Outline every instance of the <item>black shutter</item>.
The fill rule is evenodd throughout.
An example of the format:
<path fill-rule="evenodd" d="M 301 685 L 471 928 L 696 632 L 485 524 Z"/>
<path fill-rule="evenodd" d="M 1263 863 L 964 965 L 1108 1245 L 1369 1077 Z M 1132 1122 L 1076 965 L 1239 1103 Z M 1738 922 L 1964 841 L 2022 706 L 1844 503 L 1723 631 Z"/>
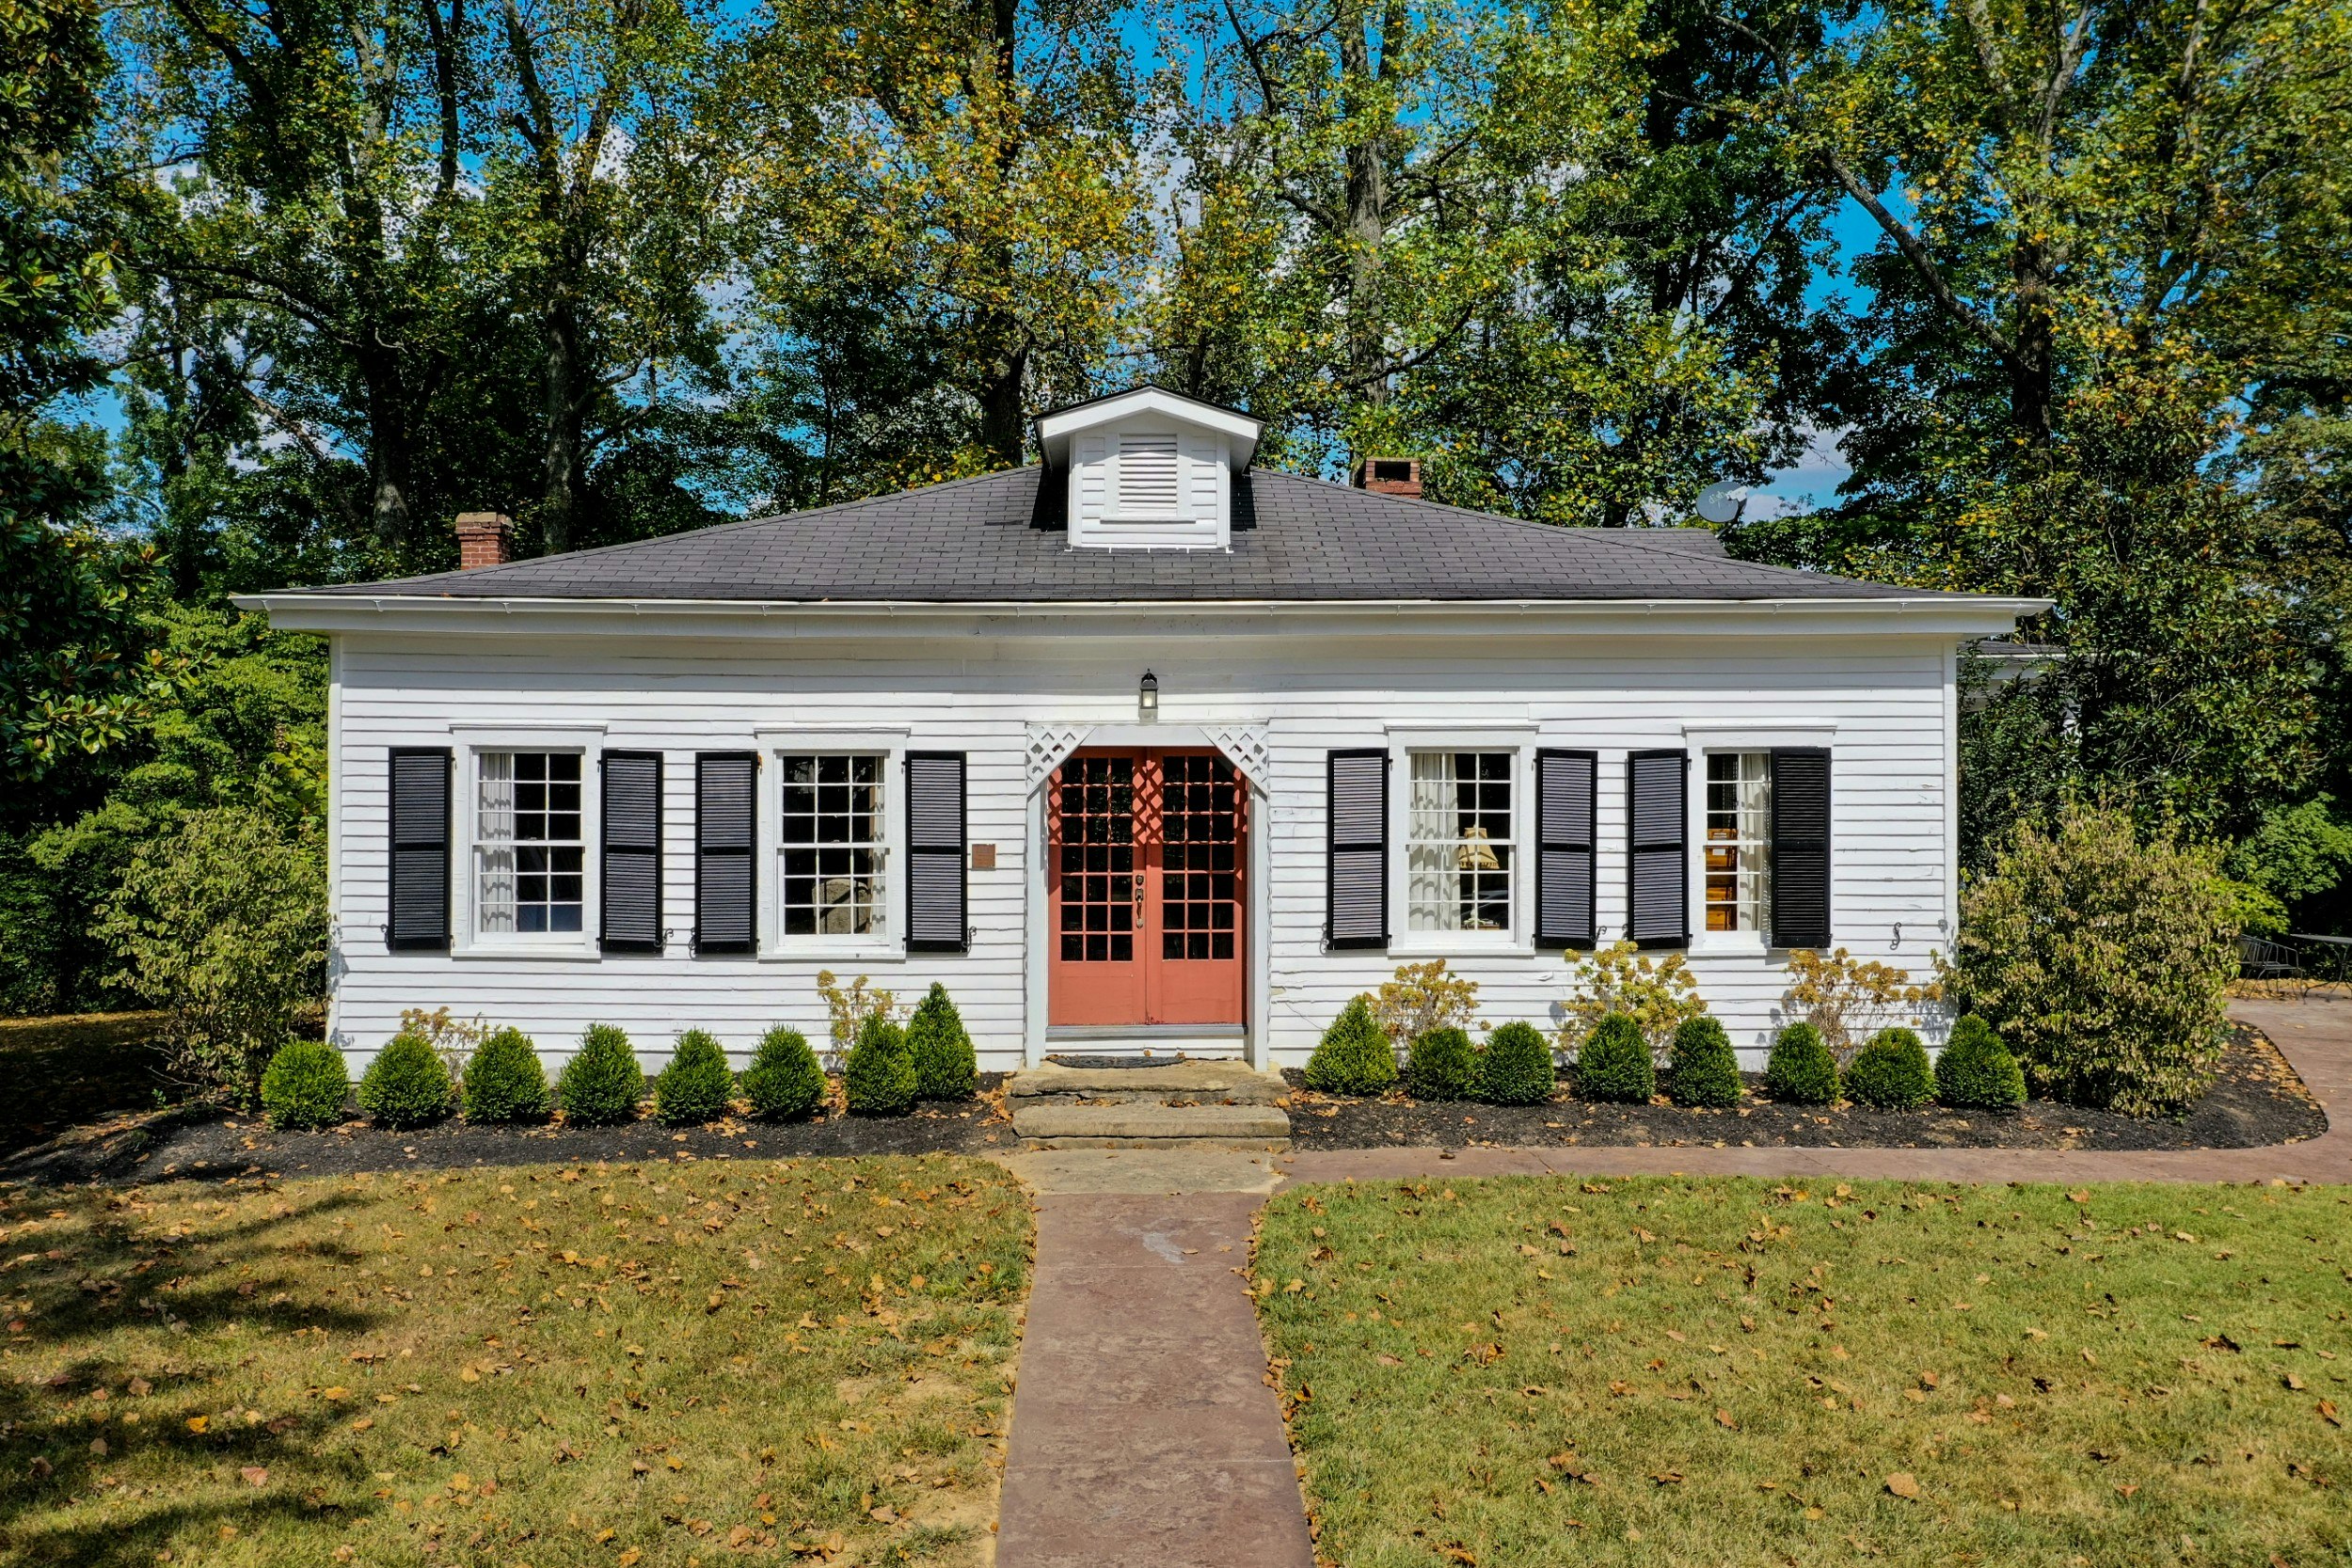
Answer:
<path fill-rule="evenodd" d="M 966 768 L 964 752 L 910 752 L 905 758 L 908 804 L 907 946 L 910 951 L 961 952 L 967 948 L 966 825 Z"/>
<path fill-rule="evenodd" d="M 395 748 L 389 752 L 389 918 L 385 928 L 388 948 L 395 950 L 438 950 L 450 947 L 450 855 L 453 753 L 448 748 Z"/>
<path fill-rule="evenodd" d="M 1538 750 L 1537 755 L 1536 809 L 1538 846 L 1536 941 L 1540 945 L 1592 947 L 1596 937 L 1596 832 L 1597 753 L 1586 751 Z"/>
<path fill-rule="evenodd" d="M 1387 904 L 1387 752 L 1380 750 L 1339 750 L 1327 754 L 1327 942 L 1331 949 L 1385 947 L 1389 939 Z"/>
<path fill-rule="evenodd" d="M 1788 748 L 1772 752 L 1772 943 L 1780 947 L 1826 948 L 1831 941 L 1831 753 L 1827 748 Z"/>
<path fill-rule="evenodd" d="M 758 759 L 754 752 L 714 752 L 696 755 L 696 894 L 694 950 L 697 954 L 748 954 L 755 951 L 755 842 Z"/>
<path fill-rule="evenodd" d="M 601 757 L 601 894 L 600 936 L 604 951 L 658 952 L 662 948 L 661 858 L 662 758 L 659 752 L 607 752 Z"/>
<path fill-rule="evenodd" d="M 1632 752 L 1628 759 L 1629 806 L 1629 938 L 1641 946 L 1685 946 L 1689 941 L 1687 813 L 1687 752 L 1679 750 Z"/>

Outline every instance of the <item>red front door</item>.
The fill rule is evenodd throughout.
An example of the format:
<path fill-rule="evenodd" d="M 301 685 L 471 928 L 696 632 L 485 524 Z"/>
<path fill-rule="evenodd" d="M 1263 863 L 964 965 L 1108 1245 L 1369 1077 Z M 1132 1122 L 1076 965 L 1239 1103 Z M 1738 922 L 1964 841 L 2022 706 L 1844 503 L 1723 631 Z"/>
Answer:
<path fill-rule="evenodd" d="M 1233 1024 L 1243 1022 L 1243 856 L 1247 793 L 1229 762 L 1216 752 L 1078 753 L 1065 762 L 1049 786 L 1049 1022 L 1057 1025 Z"/>

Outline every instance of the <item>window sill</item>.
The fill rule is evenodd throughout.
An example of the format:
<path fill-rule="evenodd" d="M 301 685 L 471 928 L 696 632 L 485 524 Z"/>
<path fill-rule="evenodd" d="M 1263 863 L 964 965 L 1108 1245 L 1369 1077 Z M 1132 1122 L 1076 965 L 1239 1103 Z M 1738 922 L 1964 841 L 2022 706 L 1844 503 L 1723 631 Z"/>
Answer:
<path fill-rule="evenodd" d="M 580 961 L 598 959 L 601 956 L 600 950 L 594 942 L 539 944 L 478 942 L 453 950 L 451 957 L 464 960 Z"/>
<path fill-rule="evenodd" d="M 898 963 L 905 961 L 907 954 L 902 942 L 822 943 L 800 942 L 765 948 L 755 956 L 758 961 L 771 963 L 809 962 Z"/>
<path fill-rule="evenodd" d="M 1692 934 L 1685 951 L 1692 957 L 1765 957 L 1770 952 L 1763 934 L 1755 932 L 1698 932 Z"/>
<path fill-rule="evenodd" d="M 1488 939 L 1477 934 L 1421 933 L 1406 937 L 1392 937 L 1385 949 L 1389 956 L 1400 958 L 1466 958 L 1488 956 L 1532 956 L 1534 944 L 1510 933 L 1492 933 Z"/>

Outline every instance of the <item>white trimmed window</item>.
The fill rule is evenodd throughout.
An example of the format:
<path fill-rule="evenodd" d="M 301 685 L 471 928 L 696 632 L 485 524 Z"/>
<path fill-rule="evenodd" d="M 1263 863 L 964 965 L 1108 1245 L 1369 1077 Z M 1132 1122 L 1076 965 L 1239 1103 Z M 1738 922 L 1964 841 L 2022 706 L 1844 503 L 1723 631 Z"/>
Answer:
<path fill-rule="evenodd" d="M 1759 752 L 1711 752 L 1706 756 L 1705 930 L 1711 932 L 1770 932 L 1772 913 L 1771 858 L 1772 805 L 1772 753 Z"/>
<path fill-rule="evenodd" d="M 1508 932 L 1512 926 L 1516 864 L 1513 795 L 1517 755 L 1511 751 L 1459 751 L 1448 749 L 1408 752 L 1406 863 L 1406 928 L 1408 932 Z"/>
<path fill-rule="evenodd" d="M 882 754 L 783 752 L 779 757 L 779 907 L 786 938 L 881 938 L 889 934 L 890 879 L 886 784 L 889 758 Z"/>
<path fill-rule="evenodd" d="M 475 752 L 474 898 L 476 935 L 485 938 L 580 937 L 584 931 L 585 845 L 582 829 L 582 756 L 577 752 L 484 751 Z"/>

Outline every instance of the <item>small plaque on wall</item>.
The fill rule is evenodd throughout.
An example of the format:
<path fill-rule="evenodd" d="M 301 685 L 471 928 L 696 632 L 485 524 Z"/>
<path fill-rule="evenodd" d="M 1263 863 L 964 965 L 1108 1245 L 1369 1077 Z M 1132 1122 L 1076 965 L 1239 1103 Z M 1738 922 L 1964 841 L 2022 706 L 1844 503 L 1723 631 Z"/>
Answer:
<path fill-rule="evenodd" d="M 970 850 L 970 869 L 980 871 L 994 870 L 996 863 L 996 847 L 993 844 L 974 843 Z"/>

